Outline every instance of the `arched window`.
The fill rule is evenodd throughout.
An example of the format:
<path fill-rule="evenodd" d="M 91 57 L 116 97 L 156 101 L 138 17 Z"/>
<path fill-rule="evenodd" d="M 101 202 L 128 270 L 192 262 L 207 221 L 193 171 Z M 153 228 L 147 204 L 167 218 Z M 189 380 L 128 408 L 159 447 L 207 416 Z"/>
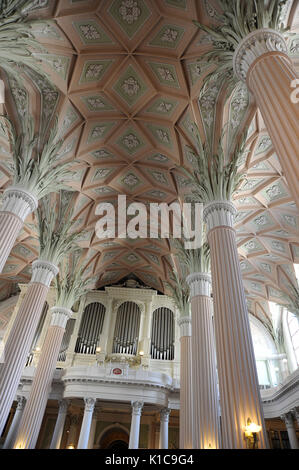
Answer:
<path fill-rule="evenodd" d="M 139 335 L 140 319 L 140 309 L 138 305 L 133 302 L 129 301 L 122 303 L 118 309 L 115 326 L 114 335 L 113 347 L 112 352 L 115 353 L 129 354 L 136 355 L 138 344 Z"/>
<path fill-rule="evenodd" d="M 168 360 L 174 360 L 174 317 L 173 312 L 169 309 L 164 307 L 160 307 L 153 312 L 153 316 L 151 338 L 151 359 Z"/>
<path fill-rule="evenodd" d="M 100 335 L 102 331 L 104 320 L 106 310 L 103 304 L 96 302 L 90 304 L 85 308 L 83 313 L 79 331 L 76 345 L 75 350 L 76 353 L 85 354 L 96 354 L 96 349 L 98 345 L 99 341 Z"/>
<path fill-rule="evenodd" d="M 291 312 L 288 312 L 287 320 L 288 322 L 288 326 L 292 344 L 296 358 L 297 364 L 298 367 L 299 363 L 299 321 L 296 315 Z"/>

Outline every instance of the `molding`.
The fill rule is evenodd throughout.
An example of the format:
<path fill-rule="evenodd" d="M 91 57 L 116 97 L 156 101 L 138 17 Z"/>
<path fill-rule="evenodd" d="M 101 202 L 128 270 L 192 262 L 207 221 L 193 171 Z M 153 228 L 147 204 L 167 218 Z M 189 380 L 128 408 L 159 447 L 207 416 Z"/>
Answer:
<path fill-rule="evenodd" d="M 247 35 L 240 43 L 234 52 L 233 61 L 233 70 L 238 79 L 246 82 L 247 75 L 250 68 L 254 61 L 263 55 L 272 52 L 279 52 L 287 54 L 287 46 L 283 35 L 279 32 L 275 30 L 266 28 L 257 30 Z"/>
<path fill-rule="evenodd" d="M 144 403 L 143 401 L 131 401 L 132 409 L 132 415 L 139 416 L 141 416 L 141 414 Z"/>
<path fill-rule="evenodd" d="M 32 194 L 22 187 L 12 186 L 4 190 L 1 212 L 9 212 L 20 218 L 24 222 L 28 215 L 36 210 L 38 206 L 38 199 Z"/>
<path fill-rule="evenodd" d="M 180 336 L 183 337 L 190 337 L 192 333 L 191 320 L 191 316 L 186 316 L 178 319 L 178 324 L 180 328 Z"/>
<path fill-rule="evenodd" d="M 47 287 L 50 287 L 53 278 L 58 274 L 59 270 L 59 268 L 54 264 L 48 261 L 37 259 L 39 260 L 35 260 L 32 264 L 32 272 L 31 283 L 35 282 L 43 284 Z"/>
<path fill-rule="evenodd" d="M 203 219 L 207 226 L 207 233 L 214 228 L 221 226 L 227 226 L 232 228 L 234 224 L 234 218 L 237 212 L 236 208 L 232 202 L 223 200 L 224 201 L 213 201 L 205 205 L 203 212 Z"/>
<path fill-rule="evenodd" d="M 66 308 L 58 306 L 53 306 L 55 307 L 50 308 L 51 316 L 50 326 L 56 327 L 55 326 L 65 329 L 67 322 L 71 317 L 73 313 L 71 309 Z"/>
<path fill-rule="evenodd" d="M 207 273 L 192 273 L 187 276 L 186 281 L 188 284 L 190 288 L 190 299 L 197 296 L 205 296 L 210 297 L 211 293 L 211 275 Z"/>

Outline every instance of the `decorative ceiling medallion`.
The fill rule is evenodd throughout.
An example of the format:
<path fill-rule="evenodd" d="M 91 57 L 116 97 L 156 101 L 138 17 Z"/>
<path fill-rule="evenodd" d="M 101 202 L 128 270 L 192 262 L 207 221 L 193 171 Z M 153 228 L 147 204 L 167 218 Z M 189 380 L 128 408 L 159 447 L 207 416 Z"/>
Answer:
<path fill-rule="evenodd" d="M 153 136 L 156 141 L 164 146 L 165 146 L 172 149 L 173 147 L 172 139 L 171 137 L 170 130 L 164 126 L 152 124 L 146 124 L 146 127 L 149 129 Z"/>
<path fill-rule="evenodd" d="M 139 151 L 145 144 L 142 139 L 139 135 L 135 130 L 130 128 L 117 140 L 117 144 L 121 149 L 127 153 L 127 154 L 132 155 Z"/>
<path fill-rule="evenodd" d="M 171 117 L 178 103 L 176 100 L 169 98 L 157 98 L 152 105 L 147 108 L 145 112 L 148 113 L 152 113 L 157 114 L 163 116 Z"/>
<path fill-rule="evenodd" d="M 111 121 L 113 122 L 103 122 L 95 124 L 94 124 L 89 133 L 88 142 L 88 143 L 100 140 L 103 140 L 104 138 L 112 128 L 115 124 L 115 122 Z"/>
<path fill-rule="evenodd" d="M 84 64 L 83 68 L 79 82 L 80 84 L 93 82 L 97 82 L 101 80 L 106 72 L 115 61 L 113 60 L 89 60 L 84 63 Z"/>
<path fill-rule="evenodd" d="M 147 90 L 147 87 L 141 78 L 132 65 L 129 65 L 124 74 L 121 75 L 119 79 L 116 83 L 113 88 L 118 95 L 126 102 L 128 106 L 132 106 L 144 95 Z"/>
<path fill-rule="evenodd" d="M 175 66 L 171 64 L 167 64 L 155 62 L 148 62 L 148 64 L 151 68 L 160 84 L 179 89 L 180 87 L 178 80 Z"/>
<path fill-rule="evenodd" d="M 115 109 L 103 94 L 94 94 L 96 95 L 85 96 L 81 96 L 81 100 L 84 102 L 87 107 L 89 111 L 93 112 L 104 111 L 110 111 L 115 110 Z"/>
<path fill-rule="evenodd" d="M 99 23 L 92 19 L 84 20 L 73 22 L 74 27 L 78 33 L 83 44 L 113 44 L 113 40 L 108 36 Z"/>
<path fill-rule="evenodd" d="M 161 47 L 166 48 L 176 49 L 183 36 L 185 31 L 183 28 L 176 25 L 166 24 L 161 29 L 157 34 L 152 41 L 149 42 L 149 45 L 153 46 L 157 46 Z"/>
<path fill-rule="evenodd" d="M 148 9 L 144 0 L 115 0 L 112 4 L 109 10 L 110 15 L 111 15 L 121 28 L 123 32 L 127 35 L 129 39 L 132 39 L 134 35 L 138 32 L 151 15 L 150 9 Z"/>
<path fill-rule="evenodd" d="M 127 172 L 120 180 L 121 183 L 126 186 L 131 190 L 135 189 L 136 187 L 141 185 L 142 183 L 142 181 L 132 172 Z"/>

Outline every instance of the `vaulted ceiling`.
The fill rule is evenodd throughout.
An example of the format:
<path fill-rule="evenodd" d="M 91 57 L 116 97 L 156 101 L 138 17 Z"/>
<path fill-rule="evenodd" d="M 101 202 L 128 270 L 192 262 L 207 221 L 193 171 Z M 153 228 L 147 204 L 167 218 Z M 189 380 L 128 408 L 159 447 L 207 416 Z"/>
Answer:
<path fill-rule="evenodd" d="M 203 78 L 209 67 L 200 61 L 201 55 L 211 45 L 207 34 L 199 31 L 191 20 L 196 19 L 205 24 L 212 23 L 217 2 L 202 0 L 48 0 L 45 6 L 33 14 L 42 20 L 34 26 L 34 34 L 49 52 L 40 54 L 41 65 L 48 74 L 49 82 L 26 70 L 22 73 L 23 86 L 5 77 L 7 92 L 6 110 L 16 123 L 29 111 L 35 118 L 37 131 L 46 136 L 55 116 L 59 114 L 59 131 L 65 142 L 61 159 L 73 161 L 73 174 L 68 184 L 76 191 L 72 196 L 77 230 L 86 230 L 80 241 L 90 274 L 98 276 L 97 287 L 113 284 L 132 273 L 148 286 L 164 291 L 163 281 L 168 279 L 171 269 L 170 245 L 168 239 L 98 239 L 95 233 L 96 216 L 95 209 L 99 202 L 115 202 L 119 194 L 126 194 L 128 202 L 174 202 L 190 190 L 190 183 L 179 167 L 191 168 L 196 151 L 194 125 L 198 125 L 201 135 L 217 138 L 223 123 L 229 122 L 227 135 L 238 138 L 238 131 L 249 125 L 248 144 L 240 170 L 248 175 L 235 195 L 235 202 L 239 211 L 236 222 L 241 267 L 249 304 L 258 302 L 264 309 L 266 300 L 285 302 L 290 282 L 295 283 L 294 262 L 299 263 L 299 213 L 292 199 L 284 176 L 261 117 L 244 86 L 239 86 L 226 104 L 218 83 L 201 96 Z M 0 300 L 8 295 L 13 283 L 29 281 L 31 272 L 30 264 L 38 255 L 35 218 L 28 218 L 0 278 Z M 1 193 L 10 183 L 10 157 L 5 135 L 0 133 L 0 181 Z M 299 35 L 289 38 L 289 51 L 297 68 L 299 64 Z M 289 0 L 283 14 L 285 23 L 289 17 L 295 31 L 299 24 Z"/>

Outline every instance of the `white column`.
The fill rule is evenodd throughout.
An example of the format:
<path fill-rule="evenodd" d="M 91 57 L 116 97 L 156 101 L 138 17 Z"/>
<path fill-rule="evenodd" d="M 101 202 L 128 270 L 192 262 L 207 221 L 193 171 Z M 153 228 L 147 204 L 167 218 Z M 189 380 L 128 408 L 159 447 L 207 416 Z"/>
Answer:
<path fill-rule="evenodd" d="M 292 412 L 297 422 L 298 428 L 299 426 L 299 407 L 294 407 L 296 408 L 292 409 Z"/>
<path fill-rule="evenodd" d="M 89 437 L 88 445 L 88 449 L 93 449 L 95 437 L 96 427 L 98 419 L 98 409 L 95 409 L 93 413 L 92 421 L 91 426 Z"/>
<path fill-rule="evenodd" d="M 169 417 L 171 410 L 167 408 L 165 408 L 160 410 L 160 443 L 159 448 L 162 449 L 168 449 L 168 435 Z"/>
<path fill-rule="evenodd" d="M 14 398 L 16 394 L 19 383 L 34 336 L 44 305 L 52 279 L 58 273 L 58 269 L 53 263 L 42 260 L 37 260 L 32 263 L 32 276 L 25 295 L 20 306 L 14 322 L 8 336 L 5 341 L 5 362 L 1 365 L 0 384 L 0 435 L 2 432 L 6 421 Z"/>
<path fill-rule="evenodd" d="M 84 398 L 85 407 L 84 410 L 84 414 L 80 432 L 80 434 L 77 448 L 80 449 L 87 449 L 88 447 L 89 436 L 90 432 L 93 413 L 96 401 L 95 399 L 91 398 Z"/>
<path fill-rule="evenodd" d="M 194 273 L 187 276 L 187 281 L 190 287 L 190 292 L 192 323 L 192 391 L 193 413 L 193 449 L 220 449 L 219 414 L 215 347 L 215 343 L 212 313 L 211 282 L 211 276 L 207 273 Z"/>
<path fill-rule="evenodd" d="M 180 329 L 180 419 L 179 423 L 180 429 L 179 433 L 180 435 L 180 449 L 192 449 L 193 419 L 193 406 L 192 383 L 192 363 L 191 340 L 191 316 L 180 317 L 178 321 Z"/>
<path fill-rule="evenodd" d="M 259 448 L 267 448 L 267 437 L 264 420 L 254 353 L 246 301 L 237 247 L 236 236 L 233 224 L 236 211 L 232 203 L 228 201 L 214 201 L 204 207 L 203 218 L 207 224 L 207 235 L 210 248 L 214 312 L 214 321 L 221 408 L 222 440 L 223 447 L 231 449 L 246 448 L 246 442 L 244 438 L 244 431 L 248 418 L 254 423 L 262 427 L 259 437 Z"/>
<path fill-rule="evenodd" d="M 17 405 L 15 413 L 10 427 L 3 446 L 3 449 L 8 449 L 12 448 L 14 442 L 17 434 L 18 428 L 22 415 L 25 405 L 26 401 L 25 397 L 21 396 L 17 396 Z"/>
<path fill-rule="evenodd" d="M 138 449 L 139 445 L 139 444 L 140 422 L 142 409 L 143 407 L 143 402 L 137 401 L 133 402 L 133 400 L 131 404 L 132 406 L 132 415 L 130 433 L 129 445 L 129 449 Z"/>
<path fill-rule="evenodd" d="M 281 418 L 284 422 L 285 423 L 288 434 L 289 439 L 291 448 L 294 449 L 299 449 L 299 445 L 298 440 L 296 433 L 295 427 L 294 418 L 291 412 L 282 415 Z"/>
<path fill-rule="evenodd" d="M 21 187 L 11 187 L 4 190 L 2 205 L 0 212 L 0 273 L 1 273 L 8 257 L 14 245 L 16 239 L 22 227 L 27 216 L 37 208 L 38 204 L 37 198 Z"/>
<path fill-rule="evenodd" d="M 59 449 L 60 447 L 66 418 L 67 414 L 68 404 L 68 400 L 64 399 L 59 402 L 59 409 L 57 418 L 52 438 L 50 446 L 50 449 Z"/>

